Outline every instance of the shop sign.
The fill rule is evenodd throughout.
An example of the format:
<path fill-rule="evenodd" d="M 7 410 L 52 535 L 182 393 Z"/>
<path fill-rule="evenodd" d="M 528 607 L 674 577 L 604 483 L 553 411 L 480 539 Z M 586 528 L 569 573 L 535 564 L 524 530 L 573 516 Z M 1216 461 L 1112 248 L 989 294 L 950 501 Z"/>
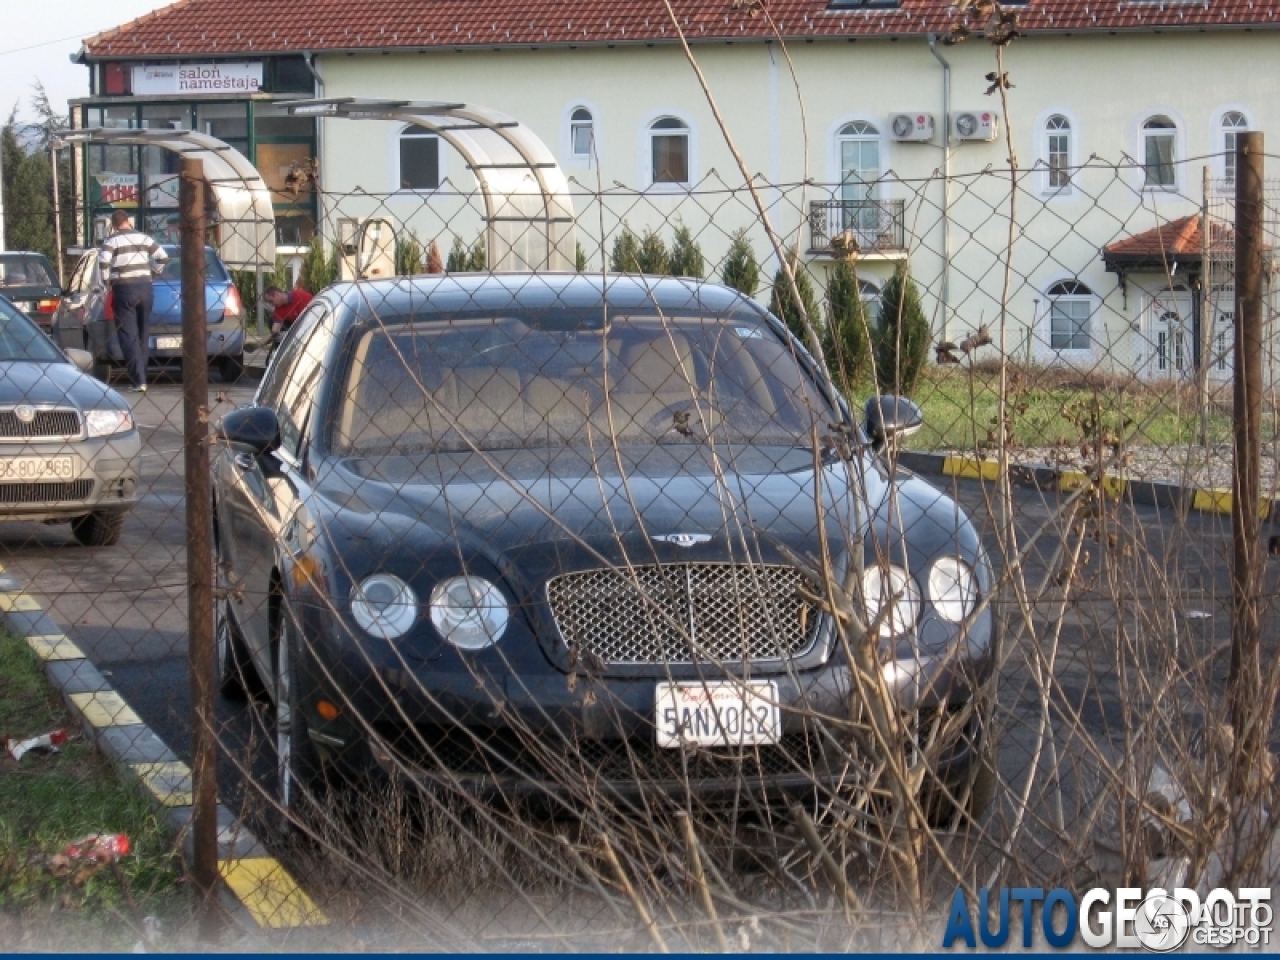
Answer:
<path fill-rule="evenodd" d="M 252 94 L 260 91 L 263 78 L 263 64 L 259 62 L 243 63 L 166 64 L 133 67 L 132 90 L 135 95 L 190 95 L 235 93 Z"/>

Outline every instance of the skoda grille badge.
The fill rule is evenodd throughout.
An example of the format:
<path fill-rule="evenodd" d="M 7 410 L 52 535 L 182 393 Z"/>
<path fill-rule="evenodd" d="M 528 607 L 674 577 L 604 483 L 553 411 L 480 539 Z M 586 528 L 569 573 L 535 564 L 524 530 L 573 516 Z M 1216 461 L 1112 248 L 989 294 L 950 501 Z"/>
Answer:
<path fill-rule="evenodd" d="M 698 544 L 705 543 L 711 540 L 711 536 L 706 534 L 684 533 L 675 533 L 677 534 L 658 535 L 651 538 L 655 540 L 670 543 L 683 548 L 691 547 Z"/>
<path fill-rule="evenodd" d="M 34 407 L 25 404 L 14 407 L 14 413 L 18 420 L 24 423 L 30 423 L 34 420 L 36 411 Z"/>

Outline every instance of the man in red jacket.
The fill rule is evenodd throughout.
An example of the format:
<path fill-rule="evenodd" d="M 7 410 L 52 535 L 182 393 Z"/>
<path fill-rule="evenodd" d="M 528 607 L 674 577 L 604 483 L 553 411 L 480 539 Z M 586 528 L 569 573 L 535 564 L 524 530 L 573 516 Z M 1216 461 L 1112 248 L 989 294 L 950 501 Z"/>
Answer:
<path fill-rule="evenodd" d="M 282 334 L 289 329 L 313 298 L 311 294 L 299 287 L 287 292 L 276 286 L 267 286 L 262 295 L 265 302 L 274 308 L 272 316 L 272 334 Z"/>

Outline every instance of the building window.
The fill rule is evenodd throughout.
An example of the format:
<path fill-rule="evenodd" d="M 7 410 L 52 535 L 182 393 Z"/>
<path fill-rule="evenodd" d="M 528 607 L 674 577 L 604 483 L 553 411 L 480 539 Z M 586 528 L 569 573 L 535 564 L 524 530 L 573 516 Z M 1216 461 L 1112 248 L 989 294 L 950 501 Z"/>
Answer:
<path fill-rule="evenodd" d="M 1056 351 L 1071 350 L 1087 350 L 1092 348 L 1091 320 L 1096 308 L 1096 298 L 1088 287 L 1077 281 L 1065 281 L 1056 284 L 1049 289 L 1048 294 L 1050 309 L 1050 348 Z"/>
<path fill-rule="evenodd" d="M 1224 175 L 1228 184 L 1234 184 L 1236 179 L 1236 167 L 1238 140 L 1238 134 L 1248 129 L 1248 122 L 1244 115 L 1237 111 L 1229 111 L 1223 115 L 1222 123 L 1224 162 Z"/>
<path fill-rule="evenodd" d="M 1046 134 L 1045 153 L 1048 169 L 1047 179 L 1049 191 L 1061 191 L 1071 189 L 1071 128 L 1069 120 L 1061 115 L 1055 115 L 1050 117 L 1046 124 Z"/>
<path fill-rule="evenodd" d="M 878 233 L 881 216 L 879 204 L 881 171 L 880 132 L 874 125 L 864 121 L 854 121 L 842 127 L 838 135 L 841 181 L 841 196 L 843 211 L 843 230 L 853 229 L 863 233 L 874 234 Z"/>
<path fill-rule="evenodd" d="M 571 113 L 570 136 L 571 152 L 574 158 L 589 160 L 595 152 L 593 116 L 588 109 L 578 108 Z"/>
<path fill-rule="evenodd" d="M 1145 185 L 1150 188 L 1173 188 L 1176 183 L 1176 145 L 1177 129 L 1172 120 L 1165 116 L 1155 116 L 1148 119 L 1143 126 L 1143 141 Z"/>
<path fill-rule="evenodd" d="M 654 122 L 650 127 L 652 184 L 676 184 L 687 185 L 689 181 L 689 130 L 685 123 L 673 117 L 664 117 Z"/>
<path fill-rule="evenodd" d="M 439 138 L 419 127 L 407 127 L 399 137 L 399 190 L 437 190 L 440 185 Z"/>

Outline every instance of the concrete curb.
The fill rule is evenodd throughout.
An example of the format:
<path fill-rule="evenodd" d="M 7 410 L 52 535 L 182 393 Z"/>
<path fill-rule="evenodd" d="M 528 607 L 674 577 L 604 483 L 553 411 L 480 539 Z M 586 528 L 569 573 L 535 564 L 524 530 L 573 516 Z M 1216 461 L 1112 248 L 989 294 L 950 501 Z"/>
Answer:
<path fill-rule="evenodd" d="M 1191 487 L 1156 481 L 1139 481 L 1113 475 L 1105 475 L 1101 484 L 1110 497 L 1127 499 L 1136 504 L 1172 509 L 1180 515 L 1193 511 L 1220 514 L 1231 514 L 1233 493 L 1228 489 Z M 909 451 L 898 451 L 895 462 L 918 474 L 947 476 L 989 482 L 1000 479 L 999 461 L 968 456 Z M 1047 491 L 1071 492 L 1094 480 L 1085 472 L 1042 465 L 1009 465 L 1010 482 L 1016 486 Z M 1269 519 L 1274 501 L 1263 497 L 1260 506 L 1260 518 Z"/>
<path fill-rule="evenodd" d="M 26 642 L 43 664 L 46 676 L 59 692 L 86 738 L 115 766 L 122 776 L 142 789 L 162 815 L 163 822 L 176 838 L 181 838 L 188 863 L 192 858 L 191 815 L 192 785 L 190 768 L 141 719 L 21 583 L 0 566 L 0 620 L 10 633 Z M 246 930 L 327 925 L 327 917 L 230 808 L 218 803 L 218 863 L 223 882 L 220 898 L 227 911 Z"/>

